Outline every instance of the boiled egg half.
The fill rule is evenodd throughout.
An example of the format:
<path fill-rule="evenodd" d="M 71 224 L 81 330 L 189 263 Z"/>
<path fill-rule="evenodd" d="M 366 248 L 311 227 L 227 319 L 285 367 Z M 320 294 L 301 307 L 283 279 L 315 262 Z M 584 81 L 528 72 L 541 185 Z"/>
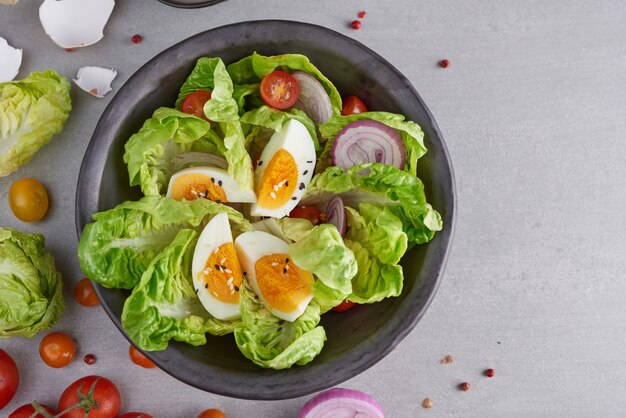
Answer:
<path fill-rule="evenodd" d="M 268 233 L 260 231 L 251 231 L 239 235 L 235 241 L 235 246 L 244 274 L 252 288 L 272 314 L 284 320 L 293 322 L 303 313 L 313 296 L 314 279 L 311 273 L 297 266 L 290 258 L 288 254 L 288 245 L 282 240 Z"/>
<path fill-rule="evenodd" d="M 232 320 L 240 317 L 239 304 L 239 293 L 243 276 L 233 241 L 227 213 L 222 212 L 212 218 L 201 233 L 194 251 L 192 263 L 192 273 L 194 287 L 202 304 L 209 313 L 217 319 L 226 320 Z"/>
<path fill-rule="evenodd" d="M 258 161 L 255 171 L 255 179 L 257 202 L 251 206 L 251 216 L 264 216 L 281 218 L 287 215 L 299 202 L 313 175 L 316 161 L 315 146 L 312 138 L 305 126 L 297 120 L 288 120 L 271 138 L 265 147 Z"/>
<path fill-rule="evenodd" d="M 219 203 L 236 202 L 246 202 L 251 203 L 256 201 L 256 197 L 253 190 L 247 190 L 240 188 L 238 182 L 228 175 L 227 171 L 220 168 L 199 166 L 185 169 L 179 171 L 172 176 L 170 180 L 166 196 L 176 200 L 192 200 L 200 198 L 205 198 Z"/>

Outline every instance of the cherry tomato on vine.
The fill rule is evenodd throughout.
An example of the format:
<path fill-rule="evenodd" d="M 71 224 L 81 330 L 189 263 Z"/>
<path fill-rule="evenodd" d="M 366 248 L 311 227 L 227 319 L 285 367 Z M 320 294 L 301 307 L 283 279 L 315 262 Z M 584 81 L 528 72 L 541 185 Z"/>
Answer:
<path fill-rule="evenodd" d="M 197 418 L 226 418 L 226 416 L 221 410 L 217 409 L 208 409 L 203 411 L 199 414 Z"/>
<path fill-rule="evenodd" d="M 342 115 L 346 116 L 348 115 L 360 113 L 367 112 L 368 110 L 365 104 L 356 96 L 349 96 L 344 99 L 342 109 Z"/>
<path fill-rule="evenodd" d="M 49 203 L 48 195 L 44 186 L 38 181 L 32 178 L 26 178 L 15 181 L 9 189 L 9 201 L 10 207 L 14 215 L 19 219 L 25 222 L 32 222 L 41 220 L 47 212 Z"/>
<path fill-rule="evenodd" d="M 4 350 L 0 349 L 0 410 L 9 403 L 14 396 L 19 385 L 19 373 L 16 364 L 11 356 Z"/>
<path fill-rule="evenodd" d="M 61 368 L 70 364 L 74 357 L 76 352 L 76 345 L 73 339 L 66 334 L 59 332 L 54 332 L 47 335 L 40 341 L 39 352 L 42 359 L 48 366 L 55 368 Z"/>
<path fill-rule="evenodd" d="M 351 309 L 352 308 L 356 305 L 354 302 L 350 302 L 350 301 L 345 300 L 338 305 L 332 308 L 333 311 L 338 312 L 344 312 Z"/>
<path fill-rule="evenodd" d="M 157 366 L 138 350 L 134 346 L 130 345 L 129 350 L 129 356 L 132 362 L 144 368 L 154 368 Z"/>
<path fill-rule="evenodd" d="M 288 217 L 293 218 L 301 218 L 309 220 L 313 225 L 319 225 L 322 221 L 321 216 L 321 211 L 317 207 L 313 206 L 297 206 L 289 213 Z"/>
<path fill-rule="evenodd" d="M 205 114 L 203 109 L 205 104 L 211 97 L 212 92 L 208 90 L 198 90 L 189 94 L 185 97 L 181 103 L 181 111 L 185 113 L 191 114 L 201 118 L 207 121 L 209 121 Z"/>
<path fill-rule="evenodd" d="M 82 407 L 63 414 L 62 418 L 83 418 L 87 416 L 88 411 L 88 418 L 116 418 L 121 407 L 121 399 L 119 391 L 113 382 L 106 378 L 92 375 L 79 379 L 66 388 L 59 399 L 58 408 L 59 413 L 81 402 Z M 85 396 L 79 398 L 79 392 Z"/>
<path fill-rule="evenodd" d="M 44 418 L 44 415 L 41 414 L 33 415 L 36 411 L 34 407 L 30 404 L 27 404 L 20 407 L 11 413 L 8 418 Z M 41 404 L 39 405 L 47 412 L 52 415 L 55 415 L 56 413 L 53 409 L 45 405 Z"/>
<path fill-rule="evenodd" d="M 263 101 L 270 107 L 278 109 L 287 109 L 293 106 L 297 101 L 299 94 L 298 84 L 295 78 L 289 74 L 283 71 L 275 70 L 262 79 L 260 87 L 260 94 Z"/>
<path fill-rule="evenodd" d="M 96 294 L 93 286 L 91 282 L 88 278 L 82 278 L 76 285 L 74 289 L 74 296 L 76 300 L 79 304 L 83 306 L 90 307 L 95 306 L 101 304 Z"/>

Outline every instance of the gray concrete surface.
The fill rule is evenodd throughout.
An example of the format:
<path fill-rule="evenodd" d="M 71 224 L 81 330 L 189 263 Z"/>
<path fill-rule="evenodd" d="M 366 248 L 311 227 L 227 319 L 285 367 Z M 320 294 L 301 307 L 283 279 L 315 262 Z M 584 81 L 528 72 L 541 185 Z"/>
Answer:
<path fill-rule="evenodd" d="M 383 362 L 340 386 L 366 391 L 378 399 L 389 417 L 617 417 L 626 415 L 626 238 L 626 135 L 626 2 L 618 0 L 588 2 L 488 0 L 277 1 L 250 2 L 231 0 L 203 10 L 176 10 L 155 1 L 118 1 L 101 42 L 71 54 L 54 45 L 43 32 L 36 12 L 41 1 L 23 0 L 16 6 L 0 6 L 0 34 L 25 52 L 20 78 L 32 71 L 54 68 L 71 78 L 82 65 L 113 67 L 120 73 L 112 86 L 117 90 L 132 73 L 161 50 L 197 32 L 231 22 L 263 18 L 295 19 L 324 25 L 358 39 L 388 59 L 410 79 L 434 113 L 452 155 L 458 187 L 459 215 L 454 245 L 444 279 L 434 303 L 416 329 Z M 101 308 L 84 309 L 73 302 L 70 289 L 81 276 L 77 261 L 73 211 L 75 189 L 80 163 L 98 118 L 115 92 L 103 99 L 94 98 L 74 87 L 72 93 L 74 108 L 63 133 L 41 150 L 29 165 L 0 181 L 0 225 L 44 234 L 66 282 L 67 313 L 55 328 L 77 337 L 80 356 L 94 352 L 99 361 L 91 367 L 78 360 L 65 369 L 53 370 L 41 362 L 36 349 L 41 338 L 0 340 L 0 346 L 16 357 L 23 380 L 18 394 L 0 416 L 33 399 L 54 404 L 63 388 L 83 374 L 102 374 L 115 380 L 124 396 L 123 411 L 142 410 L 159 417 L 193 417 L 204 408 L 219 407 L 230 417 L 295 417 L 306 398 L 275 402 L 242 401 L 208 394 L 186 386 L 158 370 L 145 370 L 128 363 L 127 344 Z M 8 189 L 13 180 L 31 176 L 43 181 L 52 197 L 52 208 L 44 222 L 25 224 L 14 218 L 8 207 Z M 360 10 L 368 11 L 358 32 L 347 26 Z M 434 407 L 427 411 L 419 406 L 424 397 L 432 397 Z M 473 385 L 468 393 L 456 389 L 457 383 L 467 380 Z M 496 369 L 492 380 L 480 375 L 487 366 Z M 448 58 L 452 64 L 445 70 L 436 66 L 440 58 Z M 129 42 L 135 32 L 145 37 L 139 46 Z M 446 353 L 455 357 L 452 365 L 439 364 Z"/>

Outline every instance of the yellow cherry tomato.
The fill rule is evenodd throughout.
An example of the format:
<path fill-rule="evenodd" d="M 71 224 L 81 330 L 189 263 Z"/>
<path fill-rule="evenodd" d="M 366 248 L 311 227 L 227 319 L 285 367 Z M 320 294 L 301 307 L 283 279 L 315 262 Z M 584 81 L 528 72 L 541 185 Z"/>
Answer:
<path fill-rule="evenodd" d="M 40 221 L 47 212 L 49 203 L 47 191 L 40 182 L 32 178 L 26 178 L 15 181 L 11 186 L 9 192 L 9 199 L 10 207 L 14 215 L 19 219 L 26 222 Z"/>

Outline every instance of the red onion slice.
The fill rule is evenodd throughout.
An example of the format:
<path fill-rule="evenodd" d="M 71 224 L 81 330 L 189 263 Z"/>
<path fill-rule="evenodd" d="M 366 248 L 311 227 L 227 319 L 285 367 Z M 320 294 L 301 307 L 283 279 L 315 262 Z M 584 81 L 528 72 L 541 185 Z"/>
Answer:
<path fill-rule="evenodd" d="M 359 164 L 376 162 L 395 166 L 400 169 L 404 169 L 406 158 L 406 148 L 398 131 L 382 123 L 371 120 L 361 120 L 346 125 L 337 135 L 333 144 L 332 153 L 333 163 L 337 166 L 347 169 Z"/>
<path fill-rule="evenodd" d="M 339 388 L 335 388 L 320 393 L 316 396 L 305 403 L 298 417 L 299 418 L 385 418 L 383 410 L 376 400 L 370 396 L 360 391 Z"/>
<path fill-rule="evenodd" d="M 299 97 L 294 107 L 302 110 L 318 124 L 326 123 L 331 117 L 333 113 L 332 105 L 328 94 L 320 82 L 314 77 L 305 72 L 297 71 L 291 74 L 298 81 Z"/>
<path fill-rule="evenodd" d="M 227 161 L 222 157 L 212 153 L 192 152 L 180 154 L 175 156 L 173 162 L 173 171 L 176 172 L 188 167 L 199 166 L 208 166 L 226 169 L 228 165 Z"/>
<path fill-rule="evenodd" d="M 326 208 L 327 219 L 328 223 L 332 224 L 336 226 L 341 236 L 344 236 L 347 231 L 347 225 L 345 207 L 341 197 L 335 195 L 329 202 Z"/>

